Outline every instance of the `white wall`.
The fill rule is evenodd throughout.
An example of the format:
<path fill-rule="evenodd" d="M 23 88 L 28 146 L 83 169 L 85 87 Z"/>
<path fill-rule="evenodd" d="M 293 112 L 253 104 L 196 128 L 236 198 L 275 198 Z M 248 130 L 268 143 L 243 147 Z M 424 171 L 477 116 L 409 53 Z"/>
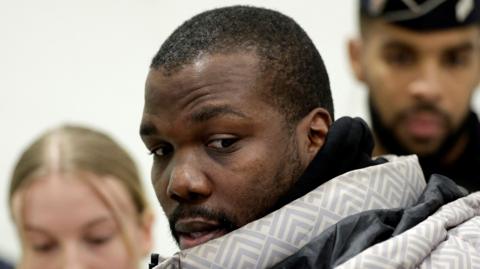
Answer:
<path fill-rule="evenodd" d="M 0 148 L 2 152 L 0 159 L 0 254 L 12 260 L 18 259 L 20 253 L 15 230 L 12 225 L 7 208 L 8 183 L 14 162 L 24 147 L 35 137 L 49 127 L 65 122 L 84 123 L 107 131 L 123 144 L 135 157 L 141 169 L 152 204 L 157 214 L 155 250 L 166 256 L 174 253 L 177 249 L 170 236 L 167 223 L 153 193 L 149 180 L 150 159 L 137 134 L 143 103 L 143 87 L 150 59 L 169 34 L 186 19 L 199 12 L 211 8 L 235 4 L 251 4 L 276 9 L 294 18 L 308 32 L 323 56 L 330 74 L 337 115 L 364 115 L 363 101 L 365 93 L 352 77 L 346 56 L 346 39 L 355 33 L 355 1 L 293 1 L 289 0 L 237 1 L 213 0 L 208 1 L 138 0 L 89 0 L 73 1 L 69 0 L 15 1 L 0 0 Z"/>

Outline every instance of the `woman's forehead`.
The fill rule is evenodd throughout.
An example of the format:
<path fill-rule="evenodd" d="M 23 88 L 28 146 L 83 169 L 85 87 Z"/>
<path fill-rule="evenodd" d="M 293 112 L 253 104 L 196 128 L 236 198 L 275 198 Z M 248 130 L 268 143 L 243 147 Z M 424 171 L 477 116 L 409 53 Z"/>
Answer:
<path fill-rule="evenodd" d="M 119 181 L 111 177 L 103 178 L 91 173 L 82 172 L 80 173 L 56 174 L 48 175 L 33 179 L 29 185 L 17 193 L 24 198 L 13 200 L 17 203 L 21 201 L 22 205 L 18 206 L 11 204 L 14 210 L 22 209 L 22 217 L 26 225 L 43 226 L 48 226 L 54 223 L 69 226 L 74 224 L 78 227 L 85 226 L 94 219 L 105 218 L 115 218 L 118 212 L 114 212 L 121 208 L 127 213 L 133 211 L 134 206 L 126 190 Z M 18 212 L 14 212 L 14 215 L 19 215 Z"/>

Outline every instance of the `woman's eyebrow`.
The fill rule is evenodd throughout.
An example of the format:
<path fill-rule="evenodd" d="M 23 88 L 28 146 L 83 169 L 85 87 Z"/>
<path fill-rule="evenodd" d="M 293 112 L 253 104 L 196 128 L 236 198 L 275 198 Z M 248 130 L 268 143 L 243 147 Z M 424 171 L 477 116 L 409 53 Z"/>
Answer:
<path fill-rule="evenodd" d="M 108 222 L 112 219 L 106 216 L 101 216 L 103 217 L 99 217 L 92 220 L 83 225 L 83 227 L 81 228 L 86 229 L 93 227 L 91 226 L 96 226 L 96 225 Z"/>

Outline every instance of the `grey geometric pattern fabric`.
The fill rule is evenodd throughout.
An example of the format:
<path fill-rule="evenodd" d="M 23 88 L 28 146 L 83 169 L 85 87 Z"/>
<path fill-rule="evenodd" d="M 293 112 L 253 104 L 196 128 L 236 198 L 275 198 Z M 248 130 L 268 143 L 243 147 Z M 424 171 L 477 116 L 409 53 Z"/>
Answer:
<path fill-rule="evenodd" d="M 435 213 L 422 222 L 405 232 L 388 240 L 371 247 L 337 267 L 335 269 L 350 269 L 363 268 L 367 269 L 388 268 L 415 268 L 428 269 L 435 268 L 458 269 L 480 269 L 480 191 L 466 196 L 443 206 Z"/>
<path fill-rule="evenodd" d="M 346 217 L 364 211 L 374 209 L 385 209 L 411 206 L 418 199 L 426 184 L 416 156 L 390 157 L 390 162 L 349 172 L 335 178 L 318 187 L 304 196 L 268 215 L 224 236 L 190 249 L 179 252 L 159 265 L 154 269 L 169 268 L 269 268 L 297 251 L 326 229 Z"/>

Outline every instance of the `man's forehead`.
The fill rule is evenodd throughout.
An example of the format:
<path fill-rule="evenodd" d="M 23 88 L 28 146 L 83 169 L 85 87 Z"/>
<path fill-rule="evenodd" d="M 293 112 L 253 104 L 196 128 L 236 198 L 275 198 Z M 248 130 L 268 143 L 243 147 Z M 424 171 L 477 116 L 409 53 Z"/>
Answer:
<path fill-rule="evenodd" d="M 248 63 L 254 65 L 258 63 L 260 58 L 255 49 L 243 49 L 239 48 L 228 50 L 229 49 L 215 51 L 211 52 L 206 51 L 202 52 L 198 52 L 197 56 L 193 57 L 193 59 L 177 67 L 173 68 L 166 66 L 162 66 L 151 68 L 153 70 L 162 71 L 162 74 L 168 76 L 176 74 L 186 70 L 194 70 L 198 72 L 201 71 L 206 70 L 206 67 L 213 68 L 220 68 L 229 67 L 233 68 L 243 64 Z"/>
<path fill-rule="evenodd" d="M 383 22 L 378 22 L 379 27 L 370 36 L 376 36 L 384 46 L 391 44 L 401 44 L 415 48 L 434 49 L 450 49 L 463 48 L 467 46 L 478 47 L 480 40 L 480 28 L 477 26 L 472 26 L 455 28 L 439 31 L 425 32 L 421 33 L 402 28 L 394 25 Z"/>
<path fill-rule="evenodd" d="M 175 92 L 169 92 L 169 94 L 181 96 L 198 88 L 216 84 L 224 83 L 230 80 L 247 81 L 257 77 L 258 73 L 258 66 L 259 60 L 255 53 L 240 52 L 239 53 L 217 54 L 205 54 L 198 57 L 192 62 L 183 66 L 178 70 L 172 73 L 159 68 L 159 69 L 152 68 L 149 72 L 146 83 L 146 99 L 153 97 L 152 95 L 159 94 L 164 88 Z"/>
<path fill-rule="evenodd" d="M 253 102 L 253 98 L 262 95 L 257 92 L 263 84 L 258 84 L 258 80 L 260 72 L 258 72 L 258 60 L 256 55 L 248 53 L 241 53 L 239 54 L 223 54 L 207 55 L 171 74 L 167 74 L 160 69 L 151 69 L 148 75 L 146 85 L 144 114 L 166 115 L 190 113 L 200 106 L 208 104 L 228 104 L 246 102 Z"/>

